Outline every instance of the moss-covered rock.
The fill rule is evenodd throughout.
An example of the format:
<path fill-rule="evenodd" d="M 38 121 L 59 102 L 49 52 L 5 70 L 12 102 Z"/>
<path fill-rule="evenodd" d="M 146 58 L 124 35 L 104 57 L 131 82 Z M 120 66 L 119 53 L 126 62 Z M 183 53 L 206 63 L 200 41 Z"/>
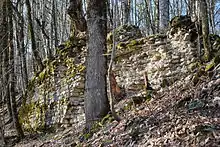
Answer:
<path fill-rule="evenodd" d="M 198 67 L 202 65 L 198 62 L 194 62 L 188 65 L 188 67 L 189 71 L 193 72 L 198 68 L 200 68 Z"/>
<path fill-rule="evenodd" d="M 80 98 L 82 94 L 81 90 L 78 92 L 76 91 L 83 88 L 85 87 L 80 85 L 80 82 L 84 80 L 84 77 L 83 77 L 85 69 L 84 60 L 83 58 L 85 50 L 85 38 L 81 39 L 76 37 L 72 38 L 59 46 L 56 50 L 56 56 L 52 59 L 47 59 L 43 62 L 45 68 L 41 71 L 35 74 L 33 78 L 29 81 L 27 89 L 23 97 L 23 103 L 19 111 L 19 120 L 25 130 L 32 131 L 38 131 L 45 127 L 45 124 L 51 126 L 61 122 L 62 117 L 64 117 L 68 106 L 67 107 L 68 102 L 67 101 L 69 96 L 73 95 Z M 78 86 L 78 89 L 74 88 Z"/>
<path fill-rule="evenodd" d="M 139 38 L 143 37 L 142 36 L 140 29 L 136 26 L 132 25 L 123 25 L 121 26 L 117 28 L 116 27 L 115 34 L 115 41 L 118 42 L 124 42 L 129 40 L 133 40 Z M 113 41 L 113 34 L 111 31 L 109 34 L 108 32 L 107 38 L 107 42 L 111 44 Z"/>
<path fill-rule="evenodd" d="M 38 101 L 34 102 L 32 102 L 28 104 L 22 105 L 22 107 L 20 108 L 18 113 L 19 121 L 22 125 L 23 129 L 30 132 L 36 132 L 36 131 L 44 129 L 45 125 L 45 114 L 47 107 L 46 105 L 42 104 Z"/>
<path fill-rule="evenodd" d="M 169 23 L 169 27 L 177 27 L 175 28 L 180 27 L 182 27 L 180 28 L 185 27 L 190 27 L 190 26 L 192 23 L 190 16 L 184 15 L 180 15 L 182 16 L 177 16 L 173 17 Z"/>
<path fill-rule="evenodd" d="M 214 68 L 215 64 L 215 60 L 214 59 L 212 60 L 206 65 L 205 70 L 206 72 L 209 71 Z"/>
<path fill-rule="evenodd" d="M 197 39 L 197 33 L 196 29 L 197 30 L 194 22 L 192 22 L 190 16 L 186 15 L 180 15 L 182 16 L 177 16 L 173 17 L 169 23 L 169 31 L 167 32 L 168 36 L 172 37 L 180 31 L 187 33 L 186 32 L 190 33 L 189 34 L 189 40 L 193 42 Z M 198 33 L 201 34 L 201 32 Z"/>

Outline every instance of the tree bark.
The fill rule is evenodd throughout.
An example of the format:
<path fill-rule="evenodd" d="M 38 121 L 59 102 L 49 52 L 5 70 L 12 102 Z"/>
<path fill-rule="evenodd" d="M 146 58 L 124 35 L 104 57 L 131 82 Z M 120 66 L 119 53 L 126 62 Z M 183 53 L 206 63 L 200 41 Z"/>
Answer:
<path fill-rule="evenodd" d="M 128 24 L 130 20 L 130 2 L 131 4 L 130 0 L 124 0 L 123 3 L 123 7 L 124 15 L 123 24 Z"/>
<path fill-rule="evenodd" d="M 151 14 L 151 0 L 147 1 L 149 0 L 145 0 L 146 14 L 146 23 L 148 30 L 147 34 L 148 33 L 149 36 L 151 32 L 150 31 L 151 28 L 152 33 L 155 34 L 155 29 L 152 23 Z"/>
<path fill-rule="evenodd" d="M 153 0 L 155 5 L 154 12 L 154 19 L 155 33 L 159 33 L 159 29 L 160 17 L 159 4 L 159 0 Z"/>
<path fill-rule="evenodd" d="M 27 12 L 29 25 L 28 23 L 29 27 L 29 29 L 31 37 L 32 45 L 32 49 L 34 57 L 37 63 L 38 68 L 37 71 L 42 71 L 43 67 L 43 63 L 42 62 L 38 51 L 36 45 L 35 35 L 34 30 L 32 19 L 31 12 L 31 8 L 30 1 L 28 0 L 26 0 Z"/>
<path fill-rule="evenodd" d="M 211 50 L 211 48 L 209 36 L 209 25 L 208 16 L 207 5 L 206 0 L 201 0 L 200 3 L 200 14 L 202 22 L 202 28 L 203 44 L 205 53 L 204 54 L 204 59 L 205 61 L 209 61 L 211 56 L 210 54 Z"/>
<path fill-rule="evenodd" d="M 164 32 L 167 27 L 168 27 L 169 17 L 169 0 L 159 0 L 159 4 L 160 16 L 160 31 Z"/>
<path fill-rule="evenodd" d="M 86 96 L 85 101 L 86 128 L 90 130 L 95 121 L 98 121 L 104 117 L 110 110 L 109 102 L 107 96 L 107 85 L 106 81 L 107 67 L 107 61 L 104 55 L 107 50 L 106 45 L 107 27 L 106 0 L 88 0 L 87 16 L 88 20 L 87 22 L 88 26 L 88 55 L 86 65 L 87 70 L 86 71 L 86 79 L 85 92 Z"/>
<path fill-rule="evenodd" d="M 53 0 L 52 5 L 52 12 L 53 16 L 52 14 L 53 19 L 53 23 L 54 33 L 55 37 L 54 35 L 55 47 L 56 49 L 58 45 L 58 39 L 57 24 L 57 19 L 55 18 L 57 18 L 56 14 L 56 10 L 57 4 L 56 0 Z M 50 58 L 52 58 L 51 56 Z"/>
<path fill-rule="evenodd" d="M 3 86 L 4 88 L 3 73 L 3 68 L 4 66 L 3 61 L 3 57 L 2 52 L 4 51 L 3 42 L 6 40 L 4 40 L 4 35 L 6 34 L 2 33 L 5 31 L 3 31 L 5 26 L 2 24 L 3 20 L 4 16 L 5 18 L 4 14 L 5 14 L 3 10 L 4 9 L 4 5 L 2 1 L 0 3 L 0 23 L 1 21 L 0 28 L 0 38 L 2 38 L 3 39 L 0 43 L 0 53 L 1 51 L 0 58 L 0 100 L 1 106 L 4 106 L 3 99 L 4 101 L 4 90 Z M 4 116 L 2 115 L 0 115 L 0 143 L 3 147 L 5 145 L 4 130 L 4 123 L 3 119 L 4 121 Z"/>
<path fill-rule="evenodd" d="M 3 14 L 2 25 L 1 23 L 2 30 L 1 32 L 3 36 L 2 44 L 3 54 L 3 75 L 4 91 L 4 100 L 5 100 L 7 104 L 7 108 L 10 119 L 12 120 L 12 116 L 11 103 L 9 95 L 9 81 L 8 83 L 9 75 L 9 69 L 10 71 L 9 64 L 9 56 L 7 48 L 8 48 L 8 40 L 9 36 L 8 29 L 8 18 L 7 1 L 4 1 L 3 3 L 3 7 L 2 12 L 3 10 Z"/>
<path fill-rule="evenodd" d="M 13 121 L 13 123 L 17 132 L 18 136 L 18 138 L 24 138 L 24 134 L 20 124 L 19 122 L 17 110 L 16 97 L 15 91 L 16 85 L 15 67 L 14 62 L 15 64 L 14 54 L 13 37 L 13 21 L 12 17 L 13 17 L 12 5 L 10 0 L 7 0 L 8 16 L 8 26 L 9 36 L 8 43 L 9 59 L 10 66 L 9 66 L 11 70 L 10 71 L 10 79 L 9 77 L 10 86 L 9 84 L 10 90 L 10 96 L 11 106 Z"/>

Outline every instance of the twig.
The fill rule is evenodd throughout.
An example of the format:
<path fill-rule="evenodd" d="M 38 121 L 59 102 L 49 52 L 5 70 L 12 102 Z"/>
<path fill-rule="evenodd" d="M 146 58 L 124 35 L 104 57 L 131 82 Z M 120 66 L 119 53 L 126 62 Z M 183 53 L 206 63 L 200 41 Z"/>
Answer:
<path fill-rule="evenodd" d="M 121 119 L 116 113 L 114 108 L 114 104 L 113 97 L 112 89 L 111 86 L 112 88 L 111 78 L 110 78 L 112 70 L 112 66 L 114 61 L 115 55 L 116 44 L 115 37 L 115 27 L 116 25 L 114 20 L 113 23 L 113 45 L 112 49 L 111 58 L 109 65 L 108 72 L 108 79 L 109 95 L 110 107 L 112 115 L 116 121 L 120 121 Z M 113 15 L 113 21 L 115 17 Z M 113 0 L 113 4 L 114 4 L 114 0 Z"/>

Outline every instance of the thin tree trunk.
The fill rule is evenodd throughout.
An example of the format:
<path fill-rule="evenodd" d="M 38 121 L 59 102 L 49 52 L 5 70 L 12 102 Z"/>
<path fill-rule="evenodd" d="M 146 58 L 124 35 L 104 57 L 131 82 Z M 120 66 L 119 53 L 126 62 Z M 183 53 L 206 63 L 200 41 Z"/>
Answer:
<path fill-rule="evenodd" d="M 57 19 L 56 12 L 56 0 L 53 0 L 52 7 L 52 12 L 53 16 L 52 14 L 53 19 L 53 23 L 54 27 L 53 26 L 54 30 L 54 34 L 55 36 L 54 35 L 55 39 L 54 37 L 55 45 L 55 49 L 58 45 L 58 38 L 57 25 L 57 21 L 56 17 Z"/>
<path fill-rule="evenodd" d="M 134 9 L 134 22 L 136 23 L 134 23 L 137 27 L 137 13 L 136 0 L 134 0 L 134 7 L 133 5 Z"/>
<path fill-rule="evenodd" d="M 150 11 L 152 11 L 150 9 L 151 5 L 150 0 L 149 1 L 145 0 L 146 14 L 146 21 L 147 27 L 149 31 L 148 32 L 148 36 L 150 33 L 150 28 L 152 32 L 154 34 L 155 33 L 155 29 L 152 23 Z"/>
<path fill-rule="evenodd" d="M 8 83 L 9 75 L 9 69 L 10 71 L 9 64 L 9 55 L 7 50 L 8 46 L 8 39 L 9 35 L 8 30 L 8 24 L 7 20 L 8 20 L 7 14 L 8 16 L 7 7 L 7 1 L 4 1 L 3 4 L 3 16 L 2 25 L 3 29 L 2 27 L 2 32 L 4 36 L 2 41 L 3 43 L 2 42 L 2 47 L 4 55 L 3 58 L 4 56 L 4 62 L 3 77 L 4 75 L 3 79 L 5 87 L 4 89 L 5 93 L 5 95 L 4 100 L 5 100 L 7 104 L 7 108 L 10 119 L 12 120 L 12 116 L 11 103 L 9 95 L 9 81 Z"/>
<path fill-rule="evenodd" d="M 160 13 L 159 11 L 160 17 L 160 31 L 165 32 L 165 30 L 168 26 L 169 18 L 169 0 L 159 0 L 159 7 Z"/>
<path fill-rule="evenodd" d="M 28 19 L 29 24 L 28 22 L 30 34 L 31 35 L 32 47 L 34 57 L 37 63 L 37 66 L 40 68 L 36 70 L 38 71 L 42 71 L 43 67 L 43 65 L 38 51 L 36 45 L 35 35 L 34 30 L 32 18 L 31 13 L 31 8 L 30 1 L 28 0 L 26 0 L 27 11 Z"/>
<path fill-rule="evenodd" d="M 3 6 L 4 6 L 3 2 L 0 2 L 0 24 L 1 22 L 0 27 L 0 38 L 3 39 L 0 43 L 0 107 L 3 111 L 4 101 L 3 103 L 4 99 L 4 92 L 3 85 L 4 87 L 3 76 L 3 55 L 2 53 L 4 49 L 3 46 L 4 43 L 2 42 L 5 41 L 4 38 L 4 30 L 3 32 L 5 25 L 4 27 L 2 23 L 3 21 L 4 16 L 5 18 L 4 14 L 6 14 L 1 10 L 3 10 Z M 2 114 L 4 113 L 1 113 L 0 118 L 0 143 L 3 147 L 5 145 L 4 130 L 4 116 Z"/>
<path fill-rule="evenodd" d="M 24 134 L 20 124 L 19 122 L 17 110 L 16 99 L 15 89 L 16 84 L 15 67 L 14 63 L 15 63 L 14 55 L 13 38 L 13 22 L 12 18 L 13 14 L 12 8 L 10 0 L 7 0 L 8 12 L 8 17 L 9 17 L 8 21 L 9 37 L 8 47 L 9 53 L 9 57 L 10 69 L 10 80 L 9 78 L 10 86 L 10 95 L 11 105 L 13 121 L 15 127 L 19 138 L 24 138 Z"/>
<path fill-rule="evenodd" d="M 159 4 L 159 0 L 154 0 L 155 7 L 154 10 L 154 15 L 155 29 L 155 33 L 159 33 L 159 25 L 160 19 L 159 15 L 160 17 Z"/>
<path fill-rule="evenodd" d="M 108 77 L 109 97 L 110 105 L 110 109 L 115 120 L 120 121 L 121 119 L 117 114 L 115 111 L 114 104 L 113 96 L 114 97 L 112 86 L 113 84 L 111 78 L 111 77 L 113 73 L 112 72 L 112 67 L 114 63 L 116 48 L 115 33 L 116 25 L 114 20 L 115 20 L 116 13 L 115 15 L 114 13 L 113 18 L 113 44 L 112 48 L 111 59 L 109 65 L 107 76 Z M 114 11 L 116 9 L 113 9 L 113 13 Z M 114 0 L 113 0 L 113 2 L 114 4 Z"/>
<path fill-rule="evenodd" d="M 113 26 L 113 10 L 111 8 L 110 4 L 110 0 L 107 0 L 107 11 L 109 18 L 108 30 L 109 28 L 110 30 Z"/>
<path fill-rule="evenodd" d="M 200 14 L 202 21 L 202 27 L 203 43 L 205 53 L 204 56 L 205 61 L 209 61 L 211 56 L 211 48 L 209 36 L 209 23 L 208 18 L 207 5 L 206 0 L 201 0 L 200 3 Z"/>
<path fill-rule="evenodd" d="M 129 23 L 130 15 L 130 0 L 124 0 L 123 3 L 123 9 L 124 13 L 123 20 L 123 24 L 128 24 Z"/>
<path fill-rule="evenodd" d="M 211 2 L 209 4 L 209 14 L 210 26 L 213 34 L 215 34 L 215 28 L 214 24 L 215 24 L 214 20 L 214 16 L 215 4 L 215 0 L 211 0 Z"/>
<path fill-rule="evenodd" d="M 24 40 L 24 20 L 22 20 L 21 25 L 20 35 L 21 49 L 21 54 L 22 60 L 21 58 L 22 62 L 22 68 L 23 78 L 25 83 L 25 87 L 27 86 L 28 82 L 28 74 L 27 67 L 26 56 L 26 52 Z"/>

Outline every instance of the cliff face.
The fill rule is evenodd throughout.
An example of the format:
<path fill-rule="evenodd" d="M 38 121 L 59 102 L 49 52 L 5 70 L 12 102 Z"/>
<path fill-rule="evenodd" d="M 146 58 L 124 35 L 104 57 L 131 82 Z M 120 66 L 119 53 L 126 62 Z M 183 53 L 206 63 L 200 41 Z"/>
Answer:
<path fill-rule="evenodd" d="M 118 40 L 116 62 L 113 68 L 118 84 L 124 87 L 126 92 L 126 98 L 141 97 L 145 97 L 146 93 L 144 79 L 144 74 L 146 71 L 150 83 L 154 90 L 159 93 L 170 89 L 177 88 L 192 81 L 197 82 L 196 74 L 200 66 L 198 52 L 196 47 L 196 43 L 194 38 L 196 34 L 191 32 L 191 28 L 173 25 L 166 35 L 161 34 L 145 37 L 141 37 L 140 33 L 137 29 L 133 29 L 129 32 L 129 27 L 122 27 L 121 29 L 127 28 L 124 31 L 119 29 L 117 34 Z M 59 46 L 56 58 L 50 61 L 45 61 L 45 69 L 33 78 L 26 93 L 26 105 L 21 107 L 19 113 L 20 119 L 25 129 L 34 131 L 48 127 L 54 126 L 63 129 L 73 126 L 76 132 L 82 131 L 84 122 L 84 90 L 85 74 L 86 40 L 85 34 L 80 34 L 79 36 Z M 109 51 L 111 51 L 111 44 L 109 44 Z M 139 37 L 133 37 L 136 33 Z M 47 122 L 45 124 L 41 122 Z"/>

